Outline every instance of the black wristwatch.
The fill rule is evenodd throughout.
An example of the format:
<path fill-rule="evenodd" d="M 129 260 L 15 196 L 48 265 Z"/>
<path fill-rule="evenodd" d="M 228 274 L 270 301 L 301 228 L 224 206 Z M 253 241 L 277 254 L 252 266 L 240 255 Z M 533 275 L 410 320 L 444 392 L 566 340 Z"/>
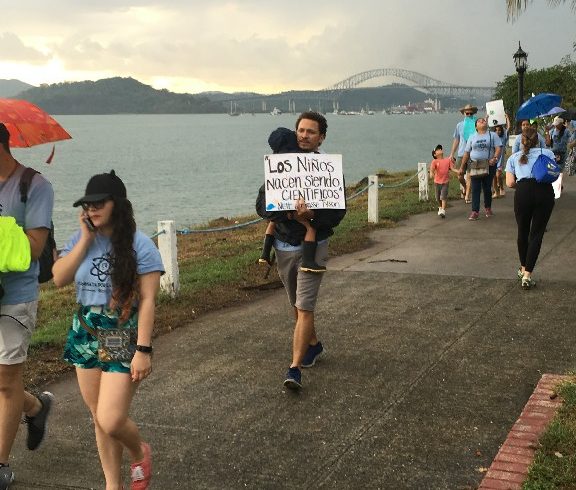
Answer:
<path fill-rule="evenodd" d="M 150 354 L 154 351 L 153 350 L 152 346 L 136 345 L 136 351 L 142 352 L 145 353 Z"/>

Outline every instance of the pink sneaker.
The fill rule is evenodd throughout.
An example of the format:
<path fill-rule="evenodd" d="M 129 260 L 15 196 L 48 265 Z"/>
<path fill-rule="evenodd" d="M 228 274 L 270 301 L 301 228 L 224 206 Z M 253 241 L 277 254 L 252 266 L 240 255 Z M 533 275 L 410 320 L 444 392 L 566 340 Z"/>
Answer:
<path fill-rule="evenodd" d="M 479 213 L 474 211 L 472 211 L 468 218 L 469 220 L 474 221 L 479 219 Z"/>
<path fill-rule="evenodd" d="M 131 490 L 147 490 L 152 476 L 151 448 L 149 444 L 142 442 L 141 446 L 144 454 L 144 458 L 141 462 L 133 463 L 131 465 Z"/>
<path fill-rule="evenodd" d="M 485 211 L 485 216 L 488 218 L 493 216 L 493 211 L 492 213 L 491 208 L 486 208 Z"/>

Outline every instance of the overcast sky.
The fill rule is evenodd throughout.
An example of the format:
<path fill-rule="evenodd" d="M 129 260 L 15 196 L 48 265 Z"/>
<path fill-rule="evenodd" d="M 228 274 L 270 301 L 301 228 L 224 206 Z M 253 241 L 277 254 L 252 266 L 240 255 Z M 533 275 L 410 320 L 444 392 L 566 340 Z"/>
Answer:
<path fill-rule="evenodd" d="M 25 0 L 21 2 L 4 2 L 0 20 L 0 79 L 15 78 L 34 85 L 67 81 L 94 80 L 116 76 L 130 76 L 155 87 L 173 91 L 195 93 L 208 90 L 274 92 L 293 89 L 322 89 L 359 72 L 380 68 L 401 68 L 422 73 L 436 79 L 463 85 L 491 86 L 514 71 L 512 56 L 521 40 L 531 68 L 540 68 L 556 64 L 568 53 L 574 56 L 572 44 L 576 39 L 576 14 L 566 4 L 551 10 L 544 0 L 537 0 L 513 23 L 507 22 L 505 0 L 293 0 L 289 2 L 264 0 Z M 399 80 L 380 78 L 372 84 L 385 84 Z"/>

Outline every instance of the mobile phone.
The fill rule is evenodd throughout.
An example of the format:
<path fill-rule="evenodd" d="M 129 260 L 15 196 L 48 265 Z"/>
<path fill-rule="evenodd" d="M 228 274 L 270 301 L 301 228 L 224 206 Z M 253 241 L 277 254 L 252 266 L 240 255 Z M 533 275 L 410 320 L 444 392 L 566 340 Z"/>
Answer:
<path fill-rule="evenodd" d="M 95 232 L 96 230 L 96 228 L 91 219 L 87 216 L 86 215 L 83 219 L 83 220 L 90 232 Z"/>

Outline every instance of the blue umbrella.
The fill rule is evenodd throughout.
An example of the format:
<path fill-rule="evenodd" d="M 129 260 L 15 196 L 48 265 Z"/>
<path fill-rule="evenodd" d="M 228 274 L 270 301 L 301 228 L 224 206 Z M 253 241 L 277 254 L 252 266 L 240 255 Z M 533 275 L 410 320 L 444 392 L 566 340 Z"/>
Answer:
<path fill-rule="evenodd" d="M 540 93 L 529 99 L 521 105 L 516 114 L 516 120 L 526 120 L 533 119 L 546 114 L 555 107 L 559 106 L 562 98 L 561 96 L 553 93 Z"/>
<path fill-rule="evenodd" d="M 561 107 L 555 106 L 557 107 L 554 107 L 545 114 L 542 114 L 542 116 L 550 116 L 560 114 L 566 112 L 566 110 Z"/>

